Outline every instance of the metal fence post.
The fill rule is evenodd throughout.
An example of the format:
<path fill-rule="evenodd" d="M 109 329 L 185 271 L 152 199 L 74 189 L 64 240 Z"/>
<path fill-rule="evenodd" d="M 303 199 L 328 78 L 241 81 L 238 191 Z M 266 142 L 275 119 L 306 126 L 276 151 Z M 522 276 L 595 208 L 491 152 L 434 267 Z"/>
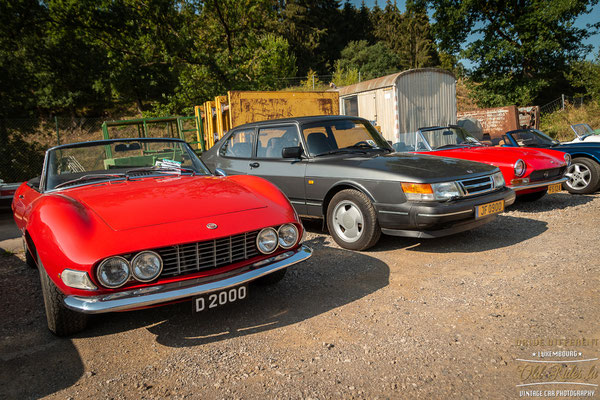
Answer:
<path fill-rule="evenodd" d="M 58 118 L 56 115 L 54 118 L 55 122 L 55 126 L 57 139 L 57 145 L 60 145 L 60 134 L 59 129 Z"/>
<path fill-rule="evenodd" d="M 562 103 L 562 110 L 566 109 L 565 108 L 565 95 L 563 94 L 561 95 Z"/>
<path fill-rule="evenodd" d="M 359 70 L 358 75 L 358 81 L 360 84 L 361 80 L 361 73 Z"/>
<path fill-rule="evenodd" d="M 314 91 L 315 87 L 315 74 L 313 74 L 312 77 L 312 88 Z"/>

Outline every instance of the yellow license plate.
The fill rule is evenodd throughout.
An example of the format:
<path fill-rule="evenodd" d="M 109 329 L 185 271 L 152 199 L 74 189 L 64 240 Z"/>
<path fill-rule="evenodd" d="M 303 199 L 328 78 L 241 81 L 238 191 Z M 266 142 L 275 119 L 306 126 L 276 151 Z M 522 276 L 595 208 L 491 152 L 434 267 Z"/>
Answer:
<path fill-rule="evenodd" d="M 482 205 L 476 207 L 476 218 L 481 218 L 490 215 L 500 213 L 504 211 L 504 200 L 500 200 Z"/>
<path fill-rule="evenodd" d="M 556 183 L 558 184 L 553 184 L 548 186 L 547 192 L 548 194 L 557 193 L 562 191 L 562 184 L 560 183 Z"/>

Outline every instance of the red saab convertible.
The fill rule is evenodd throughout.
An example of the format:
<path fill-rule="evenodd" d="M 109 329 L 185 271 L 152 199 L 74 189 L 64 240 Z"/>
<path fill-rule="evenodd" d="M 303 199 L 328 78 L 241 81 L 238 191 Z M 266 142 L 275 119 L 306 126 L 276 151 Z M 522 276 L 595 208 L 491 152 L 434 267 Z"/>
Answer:
<path fill-rule="evenodd" d="M 400 141 L 392 145 L 398 151 L 404 151 L 422 153 L 481 162 L 499 167 L 502 173 L 507 186 L 516 191 L 517 199 L 531 201 L 539 199 L 547 193 L 555 193 L 562 190 L 562 183 L 568 179 L 564 176 L 571 159 L 570 155 L 558 151 L 542 149 L 494 147 L 484 145 L 460 127 L 456 126 L 423 128 L 414 133 L 400 134 Z"/>
<path fill-rule="evenodd" d="M 47 151 L 41 177 L 22 184 L 15 194 L 12 205 L 16 222 L 23 235 L 28 264 L 39 269 L 49 330 L 58 335 L 69 335 L 85 328 L 88 314 L 137 309 L 194 298 L 193 309 L 198 312 L 245 298 L 251 281 L 273 283 L 283 278 L 287 267 L 310 257 L 312 251 L 301 243 L 304 228 L 287 198 L 268 181 L 252 176 L 213 176 L 185 142 L 172 139 L 124 139 L 81 143 L 58 146 Z"/>

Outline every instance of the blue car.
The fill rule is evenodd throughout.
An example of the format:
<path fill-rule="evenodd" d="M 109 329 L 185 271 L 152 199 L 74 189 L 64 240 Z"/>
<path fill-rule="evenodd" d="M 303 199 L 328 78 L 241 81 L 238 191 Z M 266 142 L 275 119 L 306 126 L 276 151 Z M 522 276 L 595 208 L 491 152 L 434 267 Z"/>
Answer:
<path fill-rule="evenodd" d="M 571 193 L 578 194 L 588 194 L 597 191 L 600 187 L 600 142 L 561 143 L 553 139 L 536 129 L 520 129 L 507 132 L 502 138 L 504 143 L 501 142 L 498 144 L 509 147 L 517 147 L 550 148 L 570 154 L 572 158 L 572 162 L 565 175 L 570 179 L 563 184 L 563 188 Z"/>

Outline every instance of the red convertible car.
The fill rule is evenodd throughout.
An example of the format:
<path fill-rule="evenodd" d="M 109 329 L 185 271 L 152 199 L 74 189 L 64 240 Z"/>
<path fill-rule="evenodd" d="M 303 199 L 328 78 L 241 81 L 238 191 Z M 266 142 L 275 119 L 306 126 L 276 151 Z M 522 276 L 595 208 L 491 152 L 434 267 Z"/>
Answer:
<path fill-rule="evenodd" d="M 415 132 L 400 135 L 400 141 L 392 145 L 396 151 L 405 151 L 430 154 L 440 156 L 482 162 L 499 167 L 502 173 L 507 186 L 515 191 L 518 199 L 527 201 L 531 201 L 539 199 L 548 193 L 555 193 L 562 190 L 562 183 L 566 181 L 565 173 L 571 161 L 570 155 L 559 151 L 544 149 L 493 147 L 484 145 L 462 128 L 457 126 L 423 128 Z"/>
<path fill-rule="evenodd" d="M 49 330 L 58 335 L 69 335 L 85 328 L 88 314 L 139 309 L 193 298 L 193 309 L 198 312 L 246 298 L 250 281 L 274 283 L 283 278 L 287 267 L 311 257 L 311 250 L 302 244 L 303 226 L 288 200 L 274 185 L 256 176 L 213 176 L 185 142 L 172 139 L 127 139 L 79 143 L 54 147 L 47 151 L 41 177 L 22 184 L 15 193 L 12 206 L 15 220 L 23 235 L 27 263 L 39 269 Z"/>

